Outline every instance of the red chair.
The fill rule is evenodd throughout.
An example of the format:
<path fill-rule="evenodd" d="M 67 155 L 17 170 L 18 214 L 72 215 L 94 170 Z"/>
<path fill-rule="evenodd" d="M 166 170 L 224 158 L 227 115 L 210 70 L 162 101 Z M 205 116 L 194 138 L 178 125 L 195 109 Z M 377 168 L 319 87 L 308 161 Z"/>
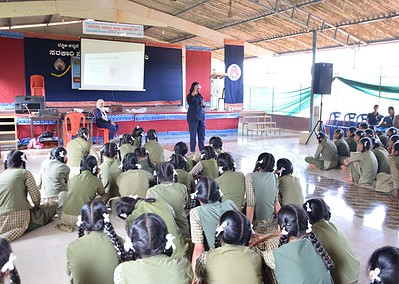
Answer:
<path fill-rule="evenodd" d="M 31 75 L 30 78 L 30 86 L 31 96 L 45 96 L 45 92 L 44 77 L 41 75 Z"/>
<path fill-rule="evenodd" d="M 73 136 L 77 136 L 76 135 L 78 131 L 82 124 L 84 128 L 86 124 L 86 119 L 84 114 L 77 112 L 71 112 L 67 114 L 66 114 L 64 118 L 64 137 L 63 144 L 65 148 L 69 142 L 70 141 L 71 141 Z"/>
<path fill-rule="evenodd" d="M 96 143 L 99 144 L 99 137 L 102 136 L 103 138 L 103 144 L 105 144 L 109 142 L 109 129 L 105 128 L 97 128 L 96 135 Z M 102 135 L 101 133 L 102 131 Z"/>

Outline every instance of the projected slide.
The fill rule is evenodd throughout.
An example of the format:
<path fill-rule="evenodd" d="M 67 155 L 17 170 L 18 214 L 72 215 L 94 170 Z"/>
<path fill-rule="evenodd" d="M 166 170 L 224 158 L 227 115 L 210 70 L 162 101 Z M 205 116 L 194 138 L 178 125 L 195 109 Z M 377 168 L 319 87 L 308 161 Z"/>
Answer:
<path fill-rule="evenodd" d="M 90 90 L 116 90 L 139 91 L 143 91 L 144 71 L 144 45 L 140 44 L 121 42 L 93 40 L 82 39 L 82 78 L 81 89 Z"/>

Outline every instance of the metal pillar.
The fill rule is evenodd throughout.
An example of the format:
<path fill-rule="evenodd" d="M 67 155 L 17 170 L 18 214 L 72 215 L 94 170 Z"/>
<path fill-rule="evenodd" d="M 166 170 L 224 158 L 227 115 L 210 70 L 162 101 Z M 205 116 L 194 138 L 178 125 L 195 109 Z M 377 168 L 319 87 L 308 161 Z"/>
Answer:
<path fill-rule="evenodd" d="M 317 46 L 317 31 L 315 30 L 313 30 L 313 39 L 312 58 L 312 67 L 311 71 L 312 75 L 311 83 L 310 98 L 310 114 L 309 125 L 308 129 L 310 133 L 311 132 L 313 128 L 314 118 L 314 91 L 313 87 L 314 83 L 315 67 L 316 56 Z"/>

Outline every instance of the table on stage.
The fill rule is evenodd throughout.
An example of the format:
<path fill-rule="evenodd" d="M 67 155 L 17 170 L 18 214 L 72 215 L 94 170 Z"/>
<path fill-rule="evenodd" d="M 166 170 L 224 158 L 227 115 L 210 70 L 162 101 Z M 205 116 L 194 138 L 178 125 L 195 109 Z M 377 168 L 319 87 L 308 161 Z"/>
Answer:
<path fill-rule="evenodd" d="M 60 146 L 60 137 L 59 133 L 60 125 L 60 117 L 58 116 L 30 116 L 30 126 L 31 138 L 34 138 L 34 128 L 33 130 L 34 121 L 55 121 L 56 129 L 56 134 L 58 146 Z M 43 125 L 42 126 L 43 128 Z"/>

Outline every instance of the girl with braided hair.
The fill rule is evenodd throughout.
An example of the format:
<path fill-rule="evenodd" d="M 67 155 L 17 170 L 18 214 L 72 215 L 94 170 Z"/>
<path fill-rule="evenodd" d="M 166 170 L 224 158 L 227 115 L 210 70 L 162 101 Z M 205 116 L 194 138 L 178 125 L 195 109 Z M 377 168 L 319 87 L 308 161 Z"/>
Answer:
<path fill-rule="evenodd" d="M 274 222 L 275 220 L 274 214 L 277 214 L 280 208 L 280 204 L 278 200 L 278 189 L 277 184 L 278 182 L 276 174 L 274 172 L 275 160 L 272 154 L 266 152 L 259 155 L 253 172 L 246 175 L 245 181 L 245 185 L 247 200 L 247 204 L 246 215 L 249 220 L 254 226 L 256 232 L 262 234 L 271 233 L 277 230 L 277 227 Z"/>
<path fill-rule="evenodd" d="M 195 161 L 190 157 L 187 157 L 188 149 L 188 148 L 187 144 L 181 141 L 177 143 L 176 143 L 174 147 L 174 154 L 179 154 L 183 156 L 186 160 L 186 166 L 185 170 L 188 172 L 190 172 L 194 166 L 195 165 Z"/>
<path fill-rule="evenodd" d="M 158 215 L 164 220 L 167 227 L 169 233 L 170 233 L 177 238 L 174 241 L 176 248 L 173 252 L 171 256 L 175 258 L 181 257 L 186 255 L 188 247 L 183 238 L 180 230 L 175 221 L 173 209 L 164 201 L 162 199 L 148 198 L 143 199 L 143 198 L 132 196 L 127 197 L 122 197 L 116 202 L 115 207 L 115 212 L 117 216 L 125 220 L 125 229 L 128 234 L 129 230 L 134 220 L 135 220 L 141 215 L 145 213 L 153 213 Z"/>
<path fill-rule="evenodd" d="M 176 237 L 169 233 L 166 225 L 163 219 L 158 215 L 151 213 L 146 213 L 139 216 L 132 224 L 129 232 L 127 241 L 124 246 L 128 253 L 133 252 L 135 260 L 125 262 L 117 266 L 114 273 L 114 284 L 131 284 L 140 283 L 155 284 L 159 283 L 170 284 L 188 284 L 192 282 L 193 274 L 188 259 L 184 257 L 176 258 L 169 257 L 175 247 L 174 241 Z"/>
<path fill-rule="evenodd" d="M 155 129 L 151 129 L 147 131 L 147 134 L 145 139 L 146 143 L 142 147 L 146 148 L 149 153 L 150 158 L 153 163 L 157 164 L 164 161 L 164 150 L 162 145 L 158 141 L 158 135 Z"/>
<path fill-rule="evenodd" d="M 194 182 L 193 176 L 187 172 L 188 161 L 187 158 L 180 154 L 173 153 L 169 159 L 168 161 L 174 166 L 176 171 L 178 175 L 178 179 L 177 182 L 185 185 L 187 188 L 188 193 L 190 194 L 194 192 L 195 183 Z"/>
<path fill-rule="evenodd" d="M 281 232 L 280 245 L 273 253 L 275 261 L 275 274 L 279 284 L 292 283 L 308 283 L 329 284 L 333 283 L 329 270 L 334 269 L 334 264 L 332 260 L 312 231 L 306 211 L 297 205 L 283 205 L 278 213 L 278 224 Z"/>
<path fill-rule="evenodd" d="M 304 199 L 301 186 L 300 181 L 298 177 L 292 175 L 293 173 L 293 166 L 290 160 L 285 158 L 282 158 L 277 161 L 275 173 L 278 175 L 278 189 L 281 202 L 281 205 L 289 204 L 293 204 L 302 205 Z"/>
<path fill-rule="evenodd" d="M 113 283 L 113 273 L 118 264 L 124 260 L 124 249 L 109 220 L 109 216 L 107 213 L 107 209 L 104 203 L 98 200 L 93 200 L 83 205 L 77 222 L 79 238 L 68 245 L 67 252 L 67 268 L 70 279 L 70 283 L 103 284 Z"/>
<path fill-rule="evenodd" d="M 312 225 L 312 230 L 334 262 L 335 268 L 330 271 L 335 284 L 354 283 L 358 283 L 359 273 L 359 266 L 360 264 L 353 251 L 348 240 L 342 232 L 338 230 L 334 224 L 329 221 L 331 216 L 330 209 L 329 207 L 323 199 L 311 199 L 302 204 L 303 209 L 307 212 L 310 222 Z"/>
<path fill-rule="evenodd" d="M 139 165 L 141 166 L 141 169 L 147 171 L 152 174 L 153 173 L 155 169 L 155 165 L 151 162 L 150 155 L 149 151 L 146 148 L 142 147 L 137 147 L 134 152 L 137 156 L 139 161 Z"/>
<path fill-rule="evenodd" d="M 133 153 L 136 148 L 133 144 L 135 140 L 134 139 L 130 134 L 123 134 L 120 139 L 119 142 L 120 160 L 123 160 L 124 156 L 128 153 Z"/>
<path fill-rule="evenodd" d="M 251 226 L 245 215 L 235 210 L 229 210 L 222 215 L 215 233 L 215 249 L 211 250 L 207 252 L 203 252 L 197 260 L 195 271 L 197 283 L 262 283 L 262 258 L 256 249 L 248 247 L 249 241 L 251 237 Z"/>
<path fill-rule="evenodd" d="M 201 151 L 201 159 L 193 168 L 190 172 L 194 177 L 198 175 L 200 175 L 204 177 L 210 177 L 214 179 L 215 179 L 219 176 L 218 167 L 216 159 L 217 158 L 217 154 L 215 150 L 212 146 L 205 146 Z"/>
<path fill-rule="evenodd" d="M 105 191 L 108 195 L 108 198 L 112 198 L 116 196 L 120 196 L 118 186 L 116 182 L 117 178 L 122 172 L 120 165 L 120 161 L 118 157 L 119 152 L 116 144 L 112 142 L 104 144 L 100 151 L 100 157 L 101 155 L 102 164 L 98 167 L 100 168 L 99 177 L 101 180 Z"/>
<path fill-rule="evenodd" d="M 21 282 L 18 272 L 14 264 L 14 261 L 16 258 L 13 253 L 10 245 L 8 241 L 2 238 L 0 238 L 0 269 L 1 267 L 0 274 L 0 283 L 13 283 L 20 284 Z M 7 282 L 7 279 L 9 279 L 9 282 Z"/>
<path fill-rule="evenodd" d="M 145 132 L 143 128 L 139 126 L 136 126 L 133 130 L 131 135 L 134 140 L 133 145 L 136 148 L 141 146 L 142 144 L 142 137 L 143 137 Z"/>
<path fill-rule="evenodd" d="M 369 260 L 367 269 L 369 272 L 369 276 L 370 284 L 395 284 L 399 282 L 399 248 L 392 246 L 386 246 L 378 249 L 374 251 Z"/>

